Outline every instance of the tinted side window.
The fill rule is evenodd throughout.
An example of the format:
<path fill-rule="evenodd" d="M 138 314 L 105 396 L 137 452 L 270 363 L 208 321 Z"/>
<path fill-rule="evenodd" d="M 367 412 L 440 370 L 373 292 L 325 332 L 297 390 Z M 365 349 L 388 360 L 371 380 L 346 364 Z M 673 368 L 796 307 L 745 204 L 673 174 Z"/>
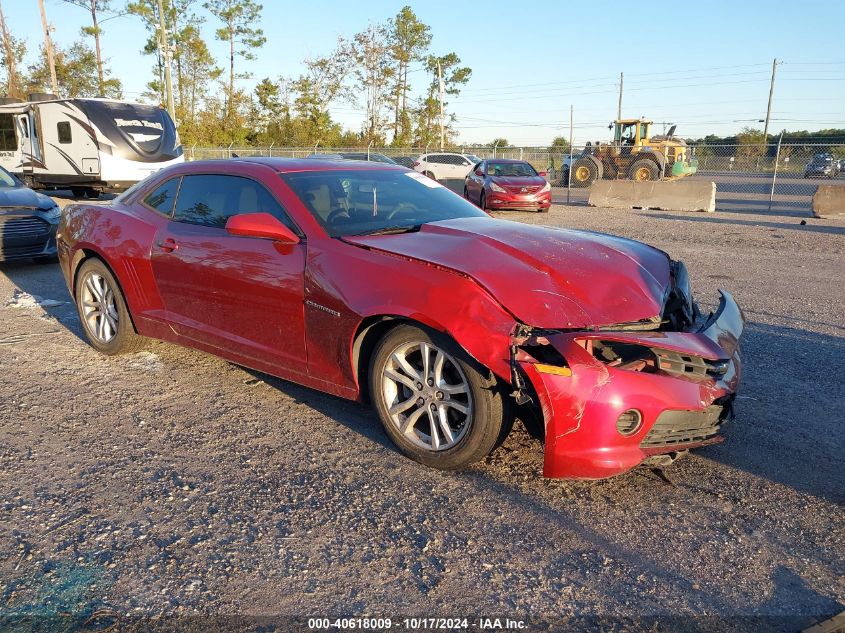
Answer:
<path fill-rule="evenodd" d="M 174 213 L 174 220 L 182 222 L 220 228 L 224 227 L 229 217 L 239 214 L 261 212 L 270 213 L 293 230 L 297 230 L 279 204 L 263 186 L 251 179 L 237 176 L 203 174 L 184 176 L 179 190 Z"/>
<path fill-rule="evenodd" d="M 427 163 L 438 164 L 447 164 L 445 157 L 441 155 L 429 155 L 427 159 Z"/>
<path fill-rule="evenodd" d="M 5 151 L 13 151 L 18 148 L 14 125 L 13 116 L 10 114 L 0 114 L 0 150 Z"/>
<path fill-rule="evenodd" d="M 71 130 L 70 123 L 66 121 L 62 121 L 57 123 L 58 140 L 60 144 L 68 144 L 72 143 L 72 135 Z"/>
<path fill-rule="evenodd" d="M 178 177 L 169 180 L 160 186 L 144 198 L 143 203 L 165 215 L 171 215 L 180 179 Z"/>

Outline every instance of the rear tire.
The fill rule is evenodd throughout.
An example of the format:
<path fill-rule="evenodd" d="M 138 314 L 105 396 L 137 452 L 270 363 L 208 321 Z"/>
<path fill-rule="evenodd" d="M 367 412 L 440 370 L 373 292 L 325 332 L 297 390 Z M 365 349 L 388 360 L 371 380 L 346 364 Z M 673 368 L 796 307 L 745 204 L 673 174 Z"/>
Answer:
<path fill-rule="evenodd" d="M 641 159 L 633 162 L 629 168 L 628 173 L 628 179 L 642 182 L 658 180 L 660 175 L 660 168 L 653 160 L 647 159 Z"/>
<path fill-rule="evenodd" d="M 503 397 L 494 376 L 472 359 L 453 341 L 444 335 L 411 325 L 400 325 L 387 333 L 377 345 L 370 360 L 369 373 L 371 399 L 387 434 L 403 454 L 424 465 L 441 470 L 457 470 L 484 458 L 504 439 L 505 411 Z"/>
<path fill-rule="evenodd" d="M 74 296 L 83 331 L 92 347 L 105 355 L 115 355 L 133 352 L 143 347 L 145 341 L 135 331 L 121 288 L 107 266 L 100 259 L 90 258 L 83 263 L 78 273 Z"/>
<path fill-rule="evenodd" d="M 86 188 L 82 187 L 72 187 L 71 192 L 74 198 L 84 198 L 86 195 Z"/>

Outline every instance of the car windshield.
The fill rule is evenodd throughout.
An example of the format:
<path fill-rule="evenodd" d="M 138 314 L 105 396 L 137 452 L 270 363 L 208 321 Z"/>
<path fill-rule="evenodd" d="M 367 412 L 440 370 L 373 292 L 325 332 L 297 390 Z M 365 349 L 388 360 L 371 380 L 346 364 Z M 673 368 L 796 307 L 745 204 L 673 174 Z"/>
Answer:
<path fill-rule="evenodd" d="M 0 167 L 0 188 L 15 188 L 23 185 L 14 176 L 4 169 L 5 168 Z"/>
<path fill-rule="evenodd" d="M 433 180 L 419 173 L 392 169 L 378 170 L 353 170 L 285 173 L 280 175 L 331 237 L 417 230 L 422 224 L 442 220 L 467 217 L 486 217 L 486 213 Z"/>
<path fill-rule="evenodd" d="M 481 158 L 475 155 L 469 154 L 465 156 L 474 164 L 481 162 Z"/>
<path fill-rule="evenodd" d="M 527 163 L 495 162 L 490 161 L 487 165 L 487 175 L 492 176 L 517 177 L 534 177 L 538 175 L 532 166 Z"/>

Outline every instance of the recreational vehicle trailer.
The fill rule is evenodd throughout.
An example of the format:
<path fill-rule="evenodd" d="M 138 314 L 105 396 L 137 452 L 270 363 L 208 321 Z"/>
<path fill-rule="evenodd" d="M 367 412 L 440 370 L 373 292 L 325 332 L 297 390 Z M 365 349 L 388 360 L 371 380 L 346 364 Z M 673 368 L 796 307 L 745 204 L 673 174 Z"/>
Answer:
<path fill-rule="evenodd" d="M 160 107 L 99 98 L 60 99 L 45 93 L 33 93 L 26 102 L 8 98 L 0 100 L 0 164 L 33 188 L 50 189 L 71 189 L 76 196 L 87 195 L 94 197 L 103 191 L 114 192 L 123 190 L 161 168 L 184 160 L 182 149 L 174 123 L 166 111 Z"/>

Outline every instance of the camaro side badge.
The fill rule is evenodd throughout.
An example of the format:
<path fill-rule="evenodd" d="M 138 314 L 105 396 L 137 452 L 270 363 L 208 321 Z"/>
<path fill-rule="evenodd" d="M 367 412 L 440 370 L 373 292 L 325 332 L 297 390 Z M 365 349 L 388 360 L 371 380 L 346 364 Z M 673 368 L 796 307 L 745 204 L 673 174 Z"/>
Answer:
<path fill-rule="evenodd" d="M 316 309 L 323 311 L 332 315 L 336 317 L 340 317 L 341 313 L 339 312 L 319 304 L 310 300 L 305 300 L 305 304 Z"/>

